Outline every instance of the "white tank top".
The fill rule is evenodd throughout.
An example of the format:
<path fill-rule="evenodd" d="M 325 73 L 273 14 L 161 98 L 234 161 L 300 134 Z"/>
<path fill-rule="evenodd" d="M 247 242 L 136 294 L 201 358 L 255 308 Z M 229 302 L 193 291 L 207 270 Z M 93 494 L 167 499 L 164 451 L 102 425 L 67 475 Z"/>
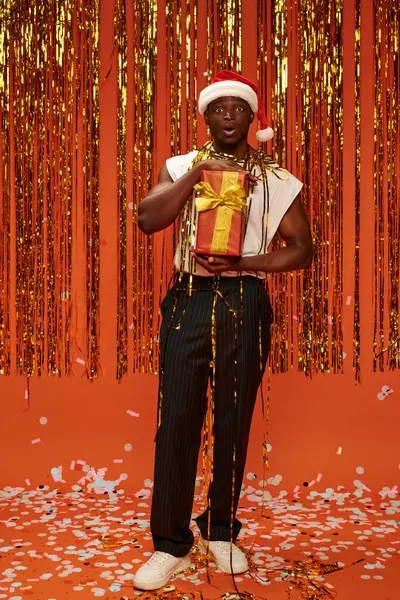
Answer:
<path fill-rule="evenodd" d="M 261 182 L 253 188 L 253 194 L 243 247 L 243 257 L 259 255 L 263 238 L 263 223 L 268 222 L 266 248 L 268 250 L 284 215 L 300 191 L 303 185 L 298 179 L 287 171 L 280 169 L 278 174 L 281 179 L 269 170 L 267 170 L 269 193 L 269 210 L 268 219 L 263 219 L 264 201 L 263 186 Z M 196 150 L 187 154 L 175 156 L 167 159 L 166 164 L 169 174 L 174 182 L 187 172 L 198 151 Z M 175 265 L 178 270 L 181 262 L 180 251 L 181 245 L 179 240 L 174 259 Z M 241 275 L 252 275 L 261 278 L 265 278 L 266 274 L 262 272 L 242 272 Z M 209 276 L 211 275 L 197 264 L 195 274 Z M 184 271 L 189 273 L 189 251 L 184 261 Z M 224 276 L 238 276 L 238 272 L 229 271 L 221 274 Z M 256 176 L 261 175 L 256 170 Z"/>

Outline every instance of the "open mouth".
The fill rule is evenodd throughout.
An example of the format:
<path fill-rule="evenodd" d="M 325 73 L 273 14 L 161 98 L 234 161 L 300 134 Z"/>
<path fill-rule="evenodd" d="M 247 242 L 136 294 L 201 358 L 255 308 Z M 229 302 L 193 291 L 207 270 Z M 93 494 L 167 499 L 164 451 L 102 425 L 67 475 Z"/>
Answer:
<path fill-rule="evenodd" d="M 223 130 L 224 135 L 228 136 L 228 137 L 232 136 L 235 132 L 235 127 L 231 126 L 226 126 Z"/>

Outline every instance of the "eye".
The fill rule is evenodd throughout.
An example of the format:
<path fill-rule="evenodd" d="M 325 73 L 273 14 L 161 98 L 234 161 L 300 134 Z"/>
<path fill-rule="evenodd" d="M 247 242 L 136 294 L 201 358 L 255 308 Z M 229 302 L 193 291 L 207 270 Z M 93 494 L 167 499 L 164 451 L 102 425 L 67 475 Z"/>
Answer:
<path fill-rule="evenodd" d="M 215 112 L 219 113 L 223 112 L 223 108 L 221 107 L 217 107 L 215 111 Z"/>
<path fill-rule="evenodd" d="M 239 112 L 243 112 L 244 110 L 245 109 L 241 106 L 237 106 L 239 107 L 236 107 L 236 110 Z"/>

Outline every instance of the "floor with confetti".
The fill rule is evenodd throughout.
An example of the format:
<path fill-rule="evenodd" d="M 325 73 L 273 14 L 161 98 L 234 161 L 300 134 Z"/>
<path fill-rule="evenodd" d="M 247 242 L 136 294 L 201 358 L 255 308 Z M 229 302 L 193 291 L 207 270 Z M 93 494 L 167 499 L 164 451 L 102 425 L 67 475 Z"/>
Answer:
<path fill-rule="evenodd" d="M 87 599 L 96 598 L 126 600 L 140 596 L 144 599 L 174 600 L 181 599 L 241 599 L 294 600 L 306 598 L 310 600 L 398 600 L 400 596 L 400 503 L 398 490 L 385 488 L 374 494 L 367 492 L 361 481 L 353 491 L 329 488 L 324 491 L 298 490 L 290 494 L 286 491 L 275 489 L 273 496 L 269 482 L 253 480 L 248 476 L 243 487 L 238 515 L 243 524 L 239 543 L 249 557 L 250 571 L 244 575 L 232 577 L 216 571 L 214 565 L 194 547 L 191 570 L 176 576 L 165 589 L 152 593 L 134 590 L 132 583 L 133 572 L 151 555 L 152 545 L 148 527 L 152 482 L 145 479 L 142 490 L 127 497 L 122 489 L 103 490 L 74 487 L 70 493 L 62 493 L 53 487 L 40 486 L 36 489 L 6 488 L 0 491 L 0 550 L 1 562 L 0 599 L 21 600 L 28 597 L 37 600 Z M 201 496 L 195 496 L 194 517 L 201 509 Z"/>

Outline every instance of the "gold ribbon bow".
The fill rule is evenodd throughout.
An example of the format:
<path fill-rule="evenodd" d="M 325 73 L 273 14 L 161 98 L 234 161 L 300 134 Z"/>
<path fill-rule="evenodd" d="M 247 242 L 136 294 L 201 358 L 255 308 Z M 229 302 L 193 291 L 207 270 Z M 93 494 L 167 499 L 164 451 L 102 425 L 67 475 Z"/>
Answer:
<path fill-rule="evenodd" d="M 246 192 L 242 185 L 238 184 L 238 172 L 224 172 L 222 179 L 221 190 L 218 195 L 208 182 L 201 182 L 195 185 L 194 189 L 198 192 L 198 196 L 195 201 L 196 210 L 200 212 L 217 209 L 217 215 L 214 227 L 211 249 L 211 254 L 221 255 L 225 255 L 227 251 L 233 214 L 234 211 L 245 213 L 246 209 Z"/>
<path fill-rule="evenodd" d="M 232 183 L 228 186 L 218 195 L 208 182 L 200 182 L 193 187 L 199 194 L 195 201 L 196 209 L 199 212 L 215 209 L 223 206 L 236 211 L 244 212 L 246 205 L 244 199 L 246 195 L 245 189 L 238 183 Z"/>

